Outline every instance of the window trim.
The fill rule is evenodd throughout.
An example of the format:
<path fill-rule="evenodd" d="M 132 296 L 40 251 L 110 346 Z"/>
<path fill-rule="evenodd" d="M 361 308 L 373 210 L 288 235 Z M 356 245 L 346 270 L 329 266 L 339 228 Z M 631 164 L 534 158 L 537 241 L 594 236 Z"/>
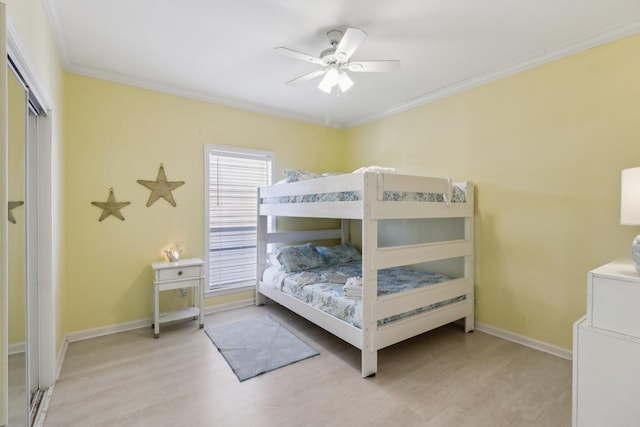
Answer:
<path fill-rule="evenodd" d="M 209 183 L 210 179 L 209 156 L 212 152 L 223 154 L 227 153 L 239 157 L 253 158 L 258 157 L 268 157 L 271 161 L 271 183 L 275 183 L 275 177 L 276 163 L 275 152 L 250 148 L 215 144 L 205 144 L 203 160 L 204 176 L 203 196 L 204 204 L 204 222 L 203 220 L 204 236 L 205 284 L 204 291 L 205 297 L 219 296 L 240 293 L 250 291 L 255 289 L 255 285 L 240 286 L 228 289 L 219 289 L 211 290 L 209 287 L 210 280 L 209 267 L 210 260 L 209 225 Z"/>

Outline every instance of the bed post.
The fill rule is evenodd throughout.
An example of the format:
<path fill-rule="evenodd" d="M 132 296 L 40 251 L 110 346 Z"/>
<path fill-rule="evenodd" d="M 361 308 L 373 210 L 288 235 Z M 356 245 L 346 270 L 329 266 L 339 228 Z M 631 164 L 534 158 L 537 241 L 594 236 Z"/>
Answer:
<path fill-rule="evenodd" d="M 256 278 L 255 301 L 255 305 L 262 305 L 266 303 L 266 297 L 259 292 L 259 285 L 265 268 L 267 247 L 267 215 L 260 215 L 260 188 L 257 189 L 257 229 L 256 252 L 256 257 L 257 261 L 256 266 Z"/>
<path fill-rule="evenodd" d="M 364 177 L 364 187 L 362 192 L 363 196 L 364 212 L 362 220 L 362 278 L 363 282 L 362 303 L 362 329 L 363 337 L 361 355 L 361 369 L 363 378 L 375 375 L 377 371 L 377 352 L 375 342 L 375 337 L 377 326 L 377 322 L 374 315 L 374 309 L 377 299 L 377 269 L 374 265 L 374 256 L 378 249 L 377 220 L 371 218 L 371 197 L 377 197 L 378 174 L 365 172 Z"/>
<path fill-rule="evenodd" d="M 465 219 L 465 239 L 471 242 L 475 242 L 474 237 L 474 221 L 475 209 L 474 186 L 473 182 L 466 182 L 466 201 L 471 204 L 471 213 Z M 465 276 L 470 281 L 472 288 L 470 298 L 472 299 L 471 304 L 475 305 L 475 295 L 474 288 L 475 284 L 474 265 L 474 256 L 475 248 L 472 248 L 471 254 L 467 255 L 465 258 Z M 465 332 L 472 332 L 475 326 L 474 315 L 475 310 L 473 308 L 470 315 L 465 318 Z"/>
<path fill-rule="evenodd" d="M 350 242 L 350 220 L 348 219 L 341 219 L 341 243 L 343 244 L 349 242 Z"/>

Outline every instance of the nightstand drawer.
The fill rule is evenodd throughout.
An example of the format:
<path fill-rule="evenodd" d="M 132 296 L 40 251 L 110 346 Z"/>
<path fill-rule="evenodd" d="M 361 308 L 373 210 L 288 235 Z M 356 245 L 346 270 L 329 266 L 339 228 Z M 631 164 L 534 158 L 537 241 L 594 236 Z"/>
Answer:
<path fill-rule="evenodd" d="M 201 266 L 191 266 L 181 267 L 177 266 L 179 267 L 162 269 L 157 271 L 158 281 L 178 280 L 183 279 L 201 277 Z"/>
<path fill-rule="evenodd" d="M 589 326 L 640 338 L 640 292 L 640 282 L 639 277 L 629 277 L 619 276 L 615 278 L 605 275 L 600 275 L 591 273 L 589 278 L 587 308 L 587 321 Z"/>

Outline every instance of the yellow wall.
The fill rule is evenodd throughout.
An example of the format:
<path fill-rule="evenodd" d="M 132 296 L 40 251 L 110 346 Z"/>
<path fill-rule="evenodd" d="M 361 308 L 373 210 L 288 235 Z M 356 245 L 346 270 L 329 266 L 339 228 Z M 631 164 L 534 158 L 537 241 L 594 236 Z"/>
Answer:
<path fill-rule="evenodd" d="M 275 151 L 278 177 L 282 168 L 298 167 L 313 170 L 341 170 L 342 162 L 343 134 L 338 130 L 243 111 L 99 80 L 68 74 L 65 81 L 66 129 L 64 187 L 67 196 L 65 205 L 66 257 L 64 326 L 66 333 L 150 318 L 151 262 L 164 259 L 162 250 L 176 242 L 182 242 L 183 257 L 204 257 L 204 144 L 220 144 Z M 161 200 L 146 208 L 149 190 L 137 183 L 138 179 L 155 180 L 161 162 L 169 180 L 187 182 L 173 192 L 177 208 Z M 112 186 L 118 201 L 131 201 L 122 211 L 124 222 L 112 216 L 99 223 L 101 210 L 89 202 L 106 200 Z M 207 300 L 208 305 L 231 301 L 232 297 Z M 253 297 L 252 292 L 240 297 Z"/>
<path fill-rule="evenodd" d="M 474 180 L 477 189 L 476 216 L 476 273 L 477 321 L 565 348 L 572 347 L 572 323 L 586 312 L 586 274 L 590 269 L 627 254 L 633 237 L 639 229 L 619 225 L 619 182 L 622 169 L 640 164 L 640 117 L 639 112 L 640 38 L 640 34 L 458 94 L 382 120 L 347 131 L 347 157 L 352 168 L 369 163 L 397 167 L 401 172 Z"/>

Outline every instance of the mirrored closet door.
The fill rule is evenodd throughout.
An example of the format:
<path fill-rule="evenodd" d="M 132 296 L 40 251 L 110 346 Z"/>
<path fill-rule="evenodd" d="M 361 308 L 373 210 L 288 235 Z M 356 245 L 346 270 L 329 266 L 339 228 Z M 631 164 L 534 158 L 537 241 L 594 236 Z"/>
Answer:
<path fill-rule="evenodd" d="M 29 400 L 27 372 L 27 319 L 26 254 L 25 177 L 26 151 L 27 90 L 9 65 L 7 74 L 8 106 L 8 208 L 8 292 L 8 368 L 9 426 L 21 426 L 28 425 L 29 411 Z"/>
<path fill-rule="evenodd" d="M 39 384 L 38 293 L 38 263 L 37 170 L 37 160 L 38 104 L 31 99 L 29 90 L 19 74 L 9 63 L 7 73 L 7 85 L 8 109 L 7 113 L 8 147 L 7 151 L 8 203 L 8 303 L 8 412 L 9 426 L 28 426 L 32 424 L 42 395 Z"/>

